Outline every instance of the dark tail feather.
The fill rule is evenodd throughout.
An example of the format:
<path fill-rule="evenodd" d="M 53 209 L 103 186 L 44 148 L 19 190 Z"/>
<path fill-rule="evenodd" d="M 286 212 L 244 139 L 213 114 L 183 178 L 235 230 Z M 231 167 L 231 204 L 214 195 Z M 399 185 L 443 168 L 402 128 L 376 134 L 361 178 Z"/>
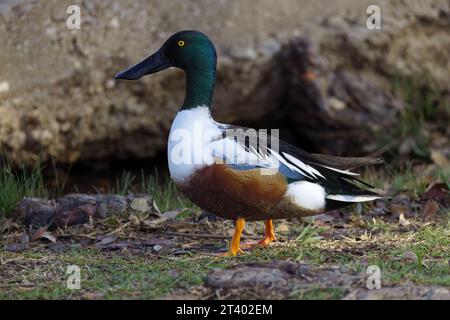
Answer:
<path fill-rule="evenodd" d="M 381 157 L 372 158 L 374 157 L 341 157 L 326 155 L 317 154 L 313 154 L 314 158 L 316 158 L 321 164 L 339 169 L 346 170 L 371 165 L 380 164 L 384 162 Z"/>

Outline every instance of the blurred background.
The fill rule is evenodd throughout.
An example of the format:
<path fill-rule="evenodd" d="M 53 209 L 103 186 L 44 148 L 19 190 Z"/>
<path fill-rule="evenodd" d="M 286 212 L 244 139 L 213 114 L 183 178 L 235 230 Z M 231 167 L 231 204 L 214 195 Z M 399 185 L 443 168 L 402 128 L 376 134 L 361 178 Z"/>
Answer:
<path fill-rule="evenodd" d="M 183 0 L 147 1 L 140 0 L 64 1 L 0 0 L 0 153 L 2 164 L 14 169 L 41 166 L 47 184 L 64 183 L 64 192 L 106 190 L 126 171 L 153 174 L 155 166 L 163 177 L 166 170 L 166 142 L 171 123 L 184 97 L 184 74 L 175 69 L 134 82 L 114 82 L 114 74 L 155 51 L 172 33 L 184 29 L 195 29 L 206 33 L 216 45 L 219 57 L 216 89 L 213 111 L 217 121 L 263 128 L 280 128 L 282 138 L 308 151 L 350 156 L 383 154 L 391 166 L 419 165 L 444 170 L 449 169 L 450 59 L 450 4 L 448 0 L 409 1 L 321 0 L 264 0 L 230 1 Z M 80 30 L 71 30 L 66 26 L 68 5 L 80 6 L 81 21 Z M 367 7 L 374 4 L 381 8 L 381 29 L 369 29 Z"/>

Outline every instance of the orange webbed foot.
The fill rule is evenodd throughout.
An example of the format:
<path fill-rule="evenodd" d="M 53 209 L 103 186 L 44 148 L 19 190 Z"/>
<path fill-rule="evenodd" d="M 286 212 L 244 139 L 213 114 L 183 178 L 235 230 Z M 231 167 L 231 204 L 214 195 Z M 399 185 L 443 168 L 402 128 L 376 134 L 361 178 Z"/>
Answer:
<path fill-rule="evenodd" d="M 269 245 L 272 242 L 276 241 L 276 239 L 274 230 L 273 221 L 272 220 L 269 220 L 265 221 L 265 237 L 261 240 L 258 242 L 254 242 L 241 244 L 240 248 L 246 250 L 251 250 L 255 249 L 259 247 L 265 247 Z"/>
<path fill-rule="evenodd" d="M 271 242 L 276 241 L 275 233 L 274 230 L 273 221 L 270 219 L 265 222 L 265 236 L 262 240 L 258 242 L 258 245 L 263 247 L 268 246 Z"/>
<path fill-rule="evenodd" d="M 257 245 L 260 246 L 265 247 L 267 246 L 272 242 L 277 240 L 273 237 L 267 237 L 267 236 L 264 238 L 260 241 L 259 241 Z"/>
<path fill-rule="evenodd" d="M 236 249 L 238 250 L 233 250 L 229 249 L 228 251 L 224 253 L 220 253 L 219 256 L 224 257 L 235 257 L 239 254 L 245 254 L 247 253 L 240 248 Z"/>
<path fill-rule="evenodd" d="M 260 241 L 256 243 L 246 243 L 241 245 L 240 242 L 241 235 L 244 229 L 245 225 L 245 221 L 242 217 L 236 220 L 236 225 L 232 240 L 231 241 L 229 249 L 226 253 L 219 254 L 219 256 L 224 257 L 234 257 L 240 254 L 245 254 L 245 250 L 244 252 L 243 249 L 254 249 L 257 247 L 264 247 L 268 246 L 272 242 L 277 240 L 275 236 L 273 223 L 271 219 L 267 220 L 265 223 L 265 237 Z"/>

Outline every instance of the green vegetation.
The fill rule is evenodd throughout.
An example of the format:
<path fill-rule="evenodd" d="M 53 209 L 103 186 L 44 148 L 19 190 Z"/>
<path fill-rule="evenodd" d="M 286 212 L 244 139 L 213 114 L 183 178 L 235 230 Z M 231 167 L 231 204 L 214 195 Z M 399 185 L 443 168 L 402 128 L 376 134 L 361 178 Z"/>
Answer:
<path fill-rule="evenodd" d="M 408 192 L 412 197 L 417 197 L 424 192 L 431 181 L 429 177 L 435 177 L 441 181 L 448 181 L 447 176 L 448 178 L 450 172 L 449 170 L 439 169 L 434 167 L 428 170 L 425 168 L 418 166 L 415 167 L 411 161 L 397 166 L 393 166 L 389 164 L 383 164 L 383 170 L 378 170 L 378 171 L 373 168 L 367 168 L 362 175 L 363 179 L 378 189 L 386 191 L 389 196 L 394 196 L 402 192 Z"/>
<path fill-rule="evenodd" d="M 25 197 L 39 197 L 46 198 L 48 195 L 48 191 L 45 187 L 42 172 L 39 168 L 28 170 L 21 170 L 17 172 L 14 172 L 9 164 L 4 164 L 0 169 L 0 220 L 5 217 L 9 217 L 18 202 Z"/>
<path fill-rule="evenodd" d="M 450 102 L 441 96 L 442 95 L 432 84 L 426 77 L 419 77 L 407 78 L 397 77 L 394 82 L 393 90 L 395 94 L 403 98 L 403 107 L 397 120 L 390 130 L 380 135 L 379 140 L 380 147 L 390 145 L 390 151 L 387 155 L 395 159 L 399 151 L 419 158 L 426 159 L 430 159 L 430 150 L 431 138 L 429 134 L 431 130 L 444 130 L 448 123 L 445 119 L 450 120 Z"/>
<path fill-rule="evenodd" d="M 157 172 L 155 170 L 155 174 L 147 176 L 142 172 L 139 178 L 128 172 L 123 172 L 122 177 L 116 181 L 116 185 L 110 191 L 111 194 L 118 194 L 122 195 L 143 193 L 152 195 L 153 198 L 159 210 L 162 212 L 170 210 L 185 208 L 191 208 L 195 205 L 185 197 L 177 189 L 173 182 L 166 177 L 162 182 Z"/>
<path fill-rule="evenodd" d="M 141 173 L 141 190 L 145 193 L 152 195 L 160 211 L 164 212 L 170 210 L 184 208 L 192 208 L 196 206 L 188 199 L 178 190 L 173 182 L 169 178 L 164 179 L 164 183 L 161 183 L 157 172 L 154 173 L 156 174 L 146 177 Z"/>

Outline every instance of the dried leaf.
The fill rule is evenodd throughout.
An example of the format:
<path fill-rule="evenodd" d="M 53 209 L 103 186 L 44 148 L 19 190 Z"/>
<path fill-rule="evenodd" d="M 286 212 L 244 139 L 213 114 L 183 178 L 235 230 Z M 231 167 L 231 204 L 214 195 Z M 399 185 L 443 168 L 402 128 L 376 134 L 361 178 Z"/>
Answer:
<path fill-rule="evenodd" d="M 277 233 L 278 232 L 283 233 L 289 232 L 290 228 L 290 226 L 286 223 L 281 223 L 277 225 L 275 229 Z"/>
<path fill-rule="evenodd" d="M 408 211 L 408 207 L 402 204 L 391 204 L 389 210 L 392 214 L 399 215 L 405 215 Z"/>
<path fill-rule="evenodd" d="M 450 167 L 450 161 L 441 151 L 437 150 L 431 150 L 431 158 L 436 165 L 442 168 L 446 168 Z"/>
<path fill-rule="evenodd" d="M 183 233 L 187 233 L 192 232 L 193 227 L 187 228 L 184 227 L 184 226 L 180 228 L 172 228 L 178 231 L 176 232 Z"/>
<path fill-rule="evenodd" d="M 130 204 L 130 207 L 134 210 L 140 212 L 148 212 L 152 209 L 151 208 L 146 198 L 134 198 Z"/>
<path fill-rule="evenodd" d="M 31 238 L 32 243 L 33 242 L 41 238 L 44 233 L 47 229 L 47 226 L 43 226 L 45 227 L 41 227 L 36 230 L 33 234 Z"/>
<path fill-rule="evenodd" d="M 56 243 L 57 240 L 55 236 L 54 236 L 50 233 L 47 231 L 40 237 L 46 239 L 53 243 Z"/>
<path fill-rule="evenodd" d="M 133 225 L 138 226 L 140 224 L 140 220 L 136 215 L 132 214 L 131 214 L 128 219 Z"/>
<path fill-rule="evenodd" d="M 401 213 L 399 216 L 399 224 L 402 226 L 407 226 L 411 224 L 411 222 L 410 222 L 405 218 L 404 213 Z"/>
<path fill-rule="evenodd" d="M 172 220 L 176 218 L 183 210 L 175 210 L 173 211 L 167 211 L 162 214 L 160 218 L 152 220 L 148 220 L 144 221 L 144 224 L 148 226 L 153 227 L 163 223 L 169 220 Z"/>
<path fill-rule="evenodd" d="M 450 193 L 447 184 L 440 182 L 435 182 L 431 184 L 430 185 L 422 196 L 422 200 L 427 200 L 432 199 L 442 204 L 446 201 L 449 201 L 450 197 Z"/>
<path fill-rule="evenodd" d="M 14 227 L 18 227 L 18 224 L 12 221 L 14 220 L 10 219 L 11 218 L 3 220 L 1 224 L 0 225 L 0 234 L 1 234 L 7 230 L 13 229 Z"/>
<path fill-rule="evenodd" d="M 113 235 L 107 235 L 99 238 L 100 241 L 96 243 L 98 244 L 96 245 L 104 245 L 109 244 L 113 242 L 117 239 L 117 236 Z"/>
<path fill-rule="evenodd" d="M 96 300 L 101 299 L 103 298 L 105 294 L 101 292 L 88 292 L 83 295 L 83 299 L 90 300 Z"/>
<path fill-rule="evenodd" d="M 45 227 L 40 227 L 40 228 L 36 230 L 31 238 L 31 242 L 32 240 L 33 242 L 40 239 L 46 239 L 54 243 L 56 243 L 56 237 L 51 234 L 51 233 L 47 231 L 47 226 L 43 226 Z"/>
<path fill-rule="evenodd" d="M 439 209 L 439 204 L 434 200 L 431 199 L 427 201 L 423 209 L 422 213 L 424 217 L 424 220 L 427 222 L 433 221 Z"/>

